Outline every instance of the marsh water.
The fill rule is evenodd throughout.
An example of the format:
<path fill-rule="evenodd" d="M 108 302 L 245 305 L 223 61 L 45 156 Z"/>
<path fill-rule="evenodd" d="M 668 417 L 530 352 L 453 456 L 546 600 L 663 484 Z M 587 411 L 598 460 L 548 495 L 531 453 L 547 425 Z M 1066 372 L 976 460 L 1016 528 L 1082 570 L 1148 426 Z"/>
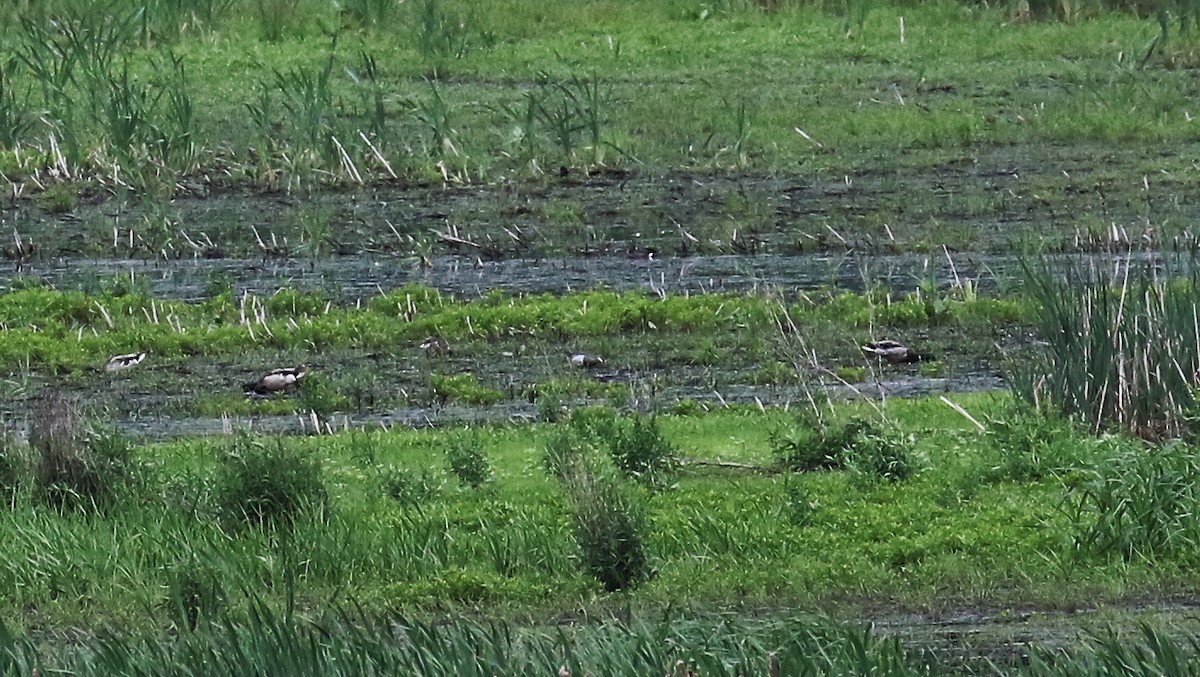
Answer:
<path fill-rule="evenodd" d="M 60 259 L 23 265 L 0 274 L 0 283 L 19 275 L 39 278 L 62 288 L 101 289 L 120 280 L 159 298 L 193 301 L 208 297 L 217 286 L 255 295 L 269 295 L 282 288 L 321 292 L 336 303 L 351 304 L 414 282 L 468 301 L 495 288 L 515 294 L 563 293 L 594 288 L 661 294 L 745 293 L 771 291 L 790 297 L 831 290 L 883 289 L 899 296 L 919 289 L 927 293 L 946 293 L 966 285 L 983 292 L 1010 292 L 1021 284 L 1021 260 L 1015 256 L 944 253 L 940 256 L 896 255 L 733 255 L 674 257 L 585 257 L 483 261 L 460 256 L 436 256 L 423 265 L 403 256 L 356 255 L 310 259 L 185 259 L 171 262 L 128 259 Z M 498 405 L 478 406 L 434 403 L 417 399 L 384 409 L 369 407 L 316 422 L 309 414 L 205 417 L 184 414 L 187 396 L 152 387 L 129 387 L 113 395 L 120 401 L 111 408 L 125 431 L 149 439 L 218 434 L 234 428 L 251 428 L 262 432 L 301 433 L 368 426 L 425 426 L 499 420 L 526 421 L 538 418 L 536 407 L 517 395 Z M 789 407 L 806 402 L 812 384 L 756 384 L 736 367 L 727 369 L 676 364 L 663 379 L 632 369 L 599 370 L 593 377 L 628 387 L 630 406 L 642 406 L 649 387 L 661 403 L 694 400 L 707 409 L 736 404 Z M 903 397 L 1000 389 L 1006 387 L 997 360 L 962 360 L 937 374 L 913 369 L 880 369 L 862 383 L 825 382 L 822 386 L 835 399 Z M 554 369 L 554 357 L 538 355 L 500 365 L 490 361 L 466 360 L 441 365 L 455 371 L 491 370 L 504 373 L 509 384 L 535 381 Z M 1110 271 L 1128 262 L 1154 266 L 1166 265 L 1158 254 L 1059 256 L 1061 264 Z M 195 364 L 188 370 L 216 383 L 221 376 Z M 397 364 L 396 369 L 413 372 L 430 365 Z M 1003 337 L 997 343 L 1019 341 L 1026 337 Z M 342 367 L 355 359 L 351 356 L 337 360 Z"/>
<path fill-rule="evenodd" d="M 269 295 L 282 288 L 321 292 L 335 302 L 354 303 L 414 282 L 468 300 L 498 288 L 513 294 L 565 293 L 598 288 L 620 291 L 639 290 L 652 294 L 741 293 L 775 291 L 786 295 L 813 291 L 883 289 L 900 295 L 920 289 L 942 291 L 970 284 L 976 291 L 1009 292 L 1017 290 L 1022 278 L 1022 259 L 1016 255 L 944 252 L 940 255 L 859 255 L 854 253 L 789 255 L 699 255 L 684 257 L 588 257 L 517 259 L 486 261 L 459 256 L 435 256 L 424 265 L 411 257 L 358 255 L 305 259 L 185 259 L 174 261 L 131 259 L 63 259 L 26 263 L 0 272 L 0 284 L 7 284 L 15 276 L 36 277 L 61 288 L 98 289 L 122 277 L 145 288 L 154 298 L 196 301 L 208 297 L 215 287 L 229 286 L 238 294 Z M 1156 252 L 1064 255 L 1051 259 L 1065 266 L 1086 266 L 1101 272 L 1116 269 L 1128 262 L 1164 266 L 1164 257 Z"/>
<path fill-rule="evenodd" d="M 529 185 L 489 187 L 386 186 L 351 195 L 320 192 L 305 196 L 188 190 L 166 204 L 119 204 L 113 199 L 80 204 L 71 215 L 55 215 L 22 205 L 0 211 L 0 227 L 12 228 L 14 243 L 2 248 L 15 262 L 0 274 L 0 285 L 20 276 L 93 292 L 134 289 L 160 299 L 201 300 L 223 290 L 263 297 L 285 288 L 323 293 L 334 304 L 352 305 L 413 282 L 468 301 L 497 288 L 511 294 L 559 294 L 596 288 L 659 295 L 769 292 L 791 299 L 845 290 L 942 295 L 978 292 L 999 297 L 1019 292 L 1023 274 L 1020 242 L 1037 235 L 1056 253 L 1050 264 L 1110 272 L 1127 261 L 1163 268 L 1171 257 L 1129 250 L 1166 248 L 1165 231 L 1144 242 L 1136 227 L 1138 187 L 1115 187 L 1127 200 L 1068 190 L 1049 202 L 1022 198 L 1021 182 L 1058 177 L 1060 164 L 1012 169 L 1017 159 L 1004 154 L 982 158 L 966 173 L 915 167 L 901 182 L 889 174 L 870 171 L 851 177 L 602 174 Z M 536 408 L 519 395 L 525 386 L 565 375 L 563 349 L 619 353 L 618 366 L 591 374 L 592 378 L 628 388 L 628 404 L 643 405 L 646 388 L 666 404 L 690 400 L 710 409 L 736 403 L 788 406 L 807 399 L 806 385 L 761 383 L 758 358 L 718 342 L 707 364 L 641 337 L 603 337 L 563 347 L 544 340 L 473 346 L 439 362 L 424 361 L 414 346 L 396 346 L 382 363 L 354 352 L 305 356 L 261 352 L 218 365 L 195 359 L 148 363 L 112 393 L 99 382 L 74 386 L 132 433 L 152 438 L 217 433 L 235 424 L 282 432 L 312 431 L 303 415 L 259 416 L 243 420 L 195 416 L 186 400 L 196 392 L 239 394 L 236 381 L 281 360 L 309 359 L 347 385 L 366 377 L 385 405 L 370 404 L 336 416 L 339 425 L 424 425 L 537 417 Z M 825 378 L 820 384 L 834 397 L 900 397 L 1004 388 L 1004 359 L 1033 340 L 1025 329 L 932 327 L 911 329 L 898 338 L 933 346 L 940 353 L 938 369 L 880 368 L 863 362 L 853 335 L 820 336 L 831 366 L 870 368 L 868 379 L 849 385 Z M 487 374 L 490 386 L 510 393 L 506 402 L 489 407 L 433 404 L 423 372 Z M 1071 213 L 1096 214 L 1113 225 L 1098 233 L 1063 224 Z M 56 375 L 39 374 L 32 384 L 8 387 L 20 393 L 56 384 Z M 1169 202 L 1178 223 L 1194 223 L 1187 201 Z M 0 406 L 20 417 L 25 402 L 19 397 L 0 397 Z M 1197 239 L 1173 230 L 1170 241 L 1181 248 Z M 173 385 L 184 373 L 189 389 Z"/>

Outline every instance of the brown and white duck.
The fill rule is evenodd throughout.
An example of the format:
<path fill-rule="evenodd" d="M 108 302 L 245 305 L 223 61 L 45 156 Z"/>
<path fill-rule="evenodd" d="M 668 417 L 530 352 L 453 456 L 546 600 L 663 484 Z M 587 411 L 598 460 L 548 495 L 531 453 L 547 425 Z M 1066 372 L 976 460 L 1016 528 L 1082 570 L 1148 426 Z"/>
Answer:
<path fill-rule="evenodd" d="M 244 391 L 249 394 L 265 395 L 280 392 L 296 385 L 305 376 L 307 369 L 302 365 L 297 367 L 275 369 L 265 374 L 256 381 L 249 382 L 244 385 Z"/>
<path fill-rule="evenodd" d="M 892 340 L 871 341 L 860 348 L 865 354 L 877 357 L 892 364 L 898 364 L 913 363 L 925 361 L 932 361 L 934 356 L 926 354 L 921 354 L 899 342 Z"/>
<path fill-rule="evenodd" d="M 601 366 L 605 363 L 602 356 L 584 353 L 575 353 L 570 355 L 569 360 L 572 365 L 589 369 Z"/>
<path fill-rule="evenodd" d="M 147 356 L 146 352 L 135 353 L 116 355 L 110 358 L 105 365 L 104 370 L 107 372 L 114 372 L 126 369 L 136 365 L 144 361 Z"/>
<path fill-rule="evenodd" d="M 439 357 L 449 355 L 452 351 L 451 347 L 448 341 L 439 335 L 434 335 L 425 339 L 419 346 L 425 353 L 427 357 Z"/>

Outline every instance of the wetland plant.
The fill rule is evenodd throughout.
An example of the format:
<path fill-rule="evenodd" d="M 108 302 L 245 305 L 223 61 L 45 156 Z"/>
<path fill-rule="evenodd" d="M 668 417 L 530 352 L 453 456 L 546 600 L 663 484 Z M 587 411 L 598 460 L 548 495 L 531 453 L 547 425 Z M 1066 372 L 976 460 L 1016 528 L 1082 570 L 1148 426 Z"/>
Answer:
<path fill-rule="evenodd" d="M 682 677 L 686 675 L 891 675 L 897 677 L 936 674 L 896 638 L 882 638 L 870 628 L 817 618 L 770 619 L 728 614 L 680 614 L 674 611 L 632 616 L 627 621 L 584 622 L 545 627 L 468 616 L 428 619 L 336 610 L 316 618 L 301 620 L 255 599 L 244 612 L 219 612 L 214 623 L 200 623 L 192 633 L 159 642 L 113 633 L 89 635 L 69 647 L 50 647 L 20 638 L 0 623 L 0 669 L 4 674 L 27 675 L 49 672 L 48 664 L 65 673 L 81 675 L 139 675 L 155 677 L 185 673 L 201 677 L 221 675 L 325 675 L 329 677 L 369 677 L 404 674 L 444 677 L 467 675 L 589 675 Z M 1186 674 L 1152 669 L 1144 674 Z"/>
<path fill-rule="evenodd" d="M 621 421 L 617 421 L 607 438 L 609 452 L 618 470 L 626 476 L 651 483 L 655 482 L 675 465 L 677 458 L 677 451 L 672 443 L 663 436 L 655 416 L 635 413 Z"/>
<path fill-rule="evenodd" d="M 334 103 L 332 77 L 337 39 L 336 34 L 330 45 L 327 58 L 320 69 L 309 69 L 298 67 L 285 72 L 275 70 L 274 81 L 276 88 L 282 95 L 282 105 L 288 114 L 286 118 L 296 132 L 307 144 L 307 150 L 323 160 L 330 166 L 336 166 L 339 160 L 332 142 L 335 132 L 333 124 L 334 114 Z"/>
<path fill-rule="evenodd" d="M 734 164 L 737 169 L 746 169 L 750 163 L 750 141 L 752 136 L 754 111 L 749 108 L 745 98 L 739 98 L 735 103 L 727 99 L 722 99 L 725 110 L 733 125 L 734 139 L 731 149 L 734 154 Z"/>
<path fill-rule="evenodd" d="M 7 149 L 14 149 L 33 125 L 34 116 L 24 101 L 18 99 L 14 86 L 13 76 L 18 64 L 16 57 L 12 57 L 0 63 L 0 148 Z"/>
<path fill-rule="evenodd" d="M 442 0 L 423 0 L 414 8 L 419 14 L 416 23 L 416 43 L 419 51 L 426 59 L 433 60 L 449 57 L 457 59 L 466 55 L 469 47 L 469 35 L 466 21 L 458 18 L 447 13 Z"/>
<path fill-rule="evenodd" d="M 386 90 L 383 83 L 376 58 L 371 52 L 363 51 L 359 55 L 359 67 L 350 73 L 352 80 L 361 87 L 361 94 L 363 106 L 363 116 L 368 122 L 370 134 L 377 139 L 387 139 L 387 116 L 384 103 Z M 372 0 L 362 0 L 367 3 Z"/>
<path fill-rule="evenodd" d="M 504 394 L 497 390 L 478 383 L 474 375 L 470 373 L 452 375 L 430 374 L 429 379 L 432 399 L 443 406 L 451 401 L 455 401 L 470 404 L 486 406 L 505 400 Z"/>
<path fill-rule="evenodd" d="M 190 556 L 180 559 L 168 570 L 168 587 L 170 599 L 175 608 L 179 625 L 192 631 L 196 630 L 201 620 L 215 619 L 226 604 L 227 596 L 222 583 L 220 573 L 212 563 L 201 558 L 194 552 Z"/>
<path fill-rule="evenodd" d="M 846 465 L 868 482 L 879 481 L 898 482 L 906 480 L 916 472 L 917 464 L 911 452 L 912 440 L 906 436 L 886 430 L 873 430 L 865 429 L 859 431 L 847 450 Z"/>
<path fill-rule="evenodd" d="M 34 411 L 30 429 L 30 445 L 35 458 L 35 488 L 40 498 L 49 506 L 63 513 L 92 513 L 107 510 L 113 507 L 136 477 L 131 442 L 119 433 L 94 427 L 89 429 L 78 404 L 58 393 L 53 393 Z"/>
<path fill-rule="evenodd" d="M 491 478 L 492 471 L 478 436 L 471 434 L 462 434 L 454 437 L 447 443 L 446 458 L 450 470 L 462 485 L 477 490 Z"/>
<path fill-rule="evenodd" d="M 846 453 L 862 433 L 878 433 L 877 427 L 867 420 L 858 418 L 843 422 L 830 422 L 814 416 L 799 416 L 796 425 L 778 427 L 771 431 L 770 444 L 776 463 L 784 469 L 793 472 L 806 472 L 842 469 L 846 463 Z"/>
<path fill-rule="evenodd" d="M 1073 528 L 1073 543 L 1076 551 L 1089 554 L 1116 555 L 1126 559 L 1151 559 L 1172 552 L 1193 552 L 1200 544 L 1200 523 L 1195 517 L 1200 510 L 1200 462 L 1193 447 L 1179 440 L 1157 449 L 1147 449 L 1136 445 L 1116 443 L 1115 453 L 1074 478 L 1068 488 L 1066 505 Z"/>
<path fill-rule="evenodd" d="M 533 115 L 540 126 L 546 129 L 561 154 L 561 161 L 566 165 L 571 165 L 577 145 L 582 137 L 592 152 L 591 164 L 603 163 L 605 147 L 614 147 L 605 140 L 603 135 L 611 93 L 611 87 L 603 87 L 598 76 L 594 72 L 591 77 L 572 76 L 564 82 L 551 81 L 541 86 L 536 96 L 531 93 L 527 95 L 524 133 L 527 137 L 532 131 L 529 115 Z"/>
<path fill-rule="evenodd" d="M 549 474 L 562 482 L 567 482 L 574 474 L 586 471 L 598 473 L 607 462 L 601 454 L 599 445 L 613 438 L 620 423 L 617 413 L 609 407 L 581 407 L 571 411 L 566 421 L 556 426 L 544 445 L 543 464 Z"/>
<path fill-rule="evenodd" d="M 572 530 L 580 551 L 584 568 L 610 592 L 630 588 L 647 579 L 651 574 L 643 542 L 646 529 L 645 507 L 638 499 L 632 488 L 623 483 L 595 444 L 631 435 L 611 409 L 604 407 L 590 407 L 574 411 L 566 424 L 559 424 L 545 445 L 543 460 L 548 472 L 559 480 L 571 504 Z M 655 422 L 644 423 L 639 415 L 636 437 L 627 437 L 627 443 L 634 442 L 638 447 L 624 450 L 631 454 L 630 464 L 643 453 L 651 466 L 664 449 L 674 452 L 663 440 Z M 610 446 L 610 456 L 616 462 L 616 454 Z"/>
<path fill-rule="evenodd" d="M 635 587 L 653 574 L 643 545 L 646 526 L 645 510 L 632 491 L 615 477 L 580 466 L 577 471 L 568 476 L 565 484 L 572 506 L 572 526 L 575 539 L 579 547 L 584 568 L 610 592 Z"/>
<path fill-rule="evenodd" d="M 15 505 L 16 500 L 23 487 L 27 486 L 27 479 L 30 469 L 30 454 L 27 446 L 19 441 L 11 431 L 3 429 L 0 433 L 0 500 L 11 507 Z"/>
<path fill-rule="evenodd" d="M 1058 473 L 1064 473 L 1079 466 L 1082 461 L 1082 446 L 1074 435 L 1069 422 L 1036 412 L 1027 405 L 1014 407 L 1002 416 L 989 417 L 985 436 L 997 456 L 987 475 L 993 479 L 1020 482 L 1033 482 Z"/>
<path fill-rule="evenodd" d="M 429 140 L 428 155 L 444 160 L 460 156 L 460 152 L 454 143 L 457 132 L 453 126 L 455 111 L 443 97 L 435 82 L 429 79 L 430 96 L 409 103 L 409 107 L 413 115 L 430 135 Z"/>
<path fill-rule="evenodd" d="M 544 445 L 542 460 L 547 473 L 560 481 L 566 481 L 581 465 L 592 462 L 596 451 L 588 436 L 580 433 L 575 427 L 568 425 L 556 425 Z"/>
<path fill-rule="evenodd" d="M 295 24 L 297 18 L 310 15 L 303 6 L 307 3 L 303 0 L 252 0 L 258 20 L 259 34 L 261 39 L 266 42 L 273 43 L 281 42 L 289 31 Z"/>
<path fill-rule="evenodd" d="M 1191 632 L 1175 638 L 1167 629 L 1158 628 L 1148 623 L 1142 623 L 1138 629 L 1139 638 L 1112 628 L 1094 633 L 1083 646 L 1067 651 L 1052 651 L 1048 649 L 1037 649 L 1030 655 L 1028 667 L 1024 672 L 1032 677 L 1090 677 L 1100 675 L 1196 675 L 1200 670 L 1200 637 Z"/>
<path fill-rule="evenodd" d="M 785 479 L 782 501 L 782 513 L 789 523 L 797 527 L 804 527 L 813 521 L 819 510 L 819 505 L 814 495 L 804 487 L 797 477 L 792 476 Z"/>
<path fill-rule="evenodd" d="M 1116 428 L 1146 439 L 1165 440 L 1186 434 L 1196 405 L 1195 390 L 1200 384 L 1200 322 L 1196 313 L 1200 303 L 1200 268 L 1191 260 L 1185 277 L 1167 275 L 1130 261 L 1112 275 L 1069 265 L 1061 275 L 1052 273 L 1046 261 L 1039 268 L 1025 260 L 1026 285 L 1037 304 L 1036 323 L 1046 344 L 1039 355 L 1013 369 L 1011 381 L 1018 397 L 1038 408 L 1083 421 L 1094 432 Z"/>
<path fill-rule="evenodd" d="M 385 494 L 403 508 L 420 511 L 429 503 L 437 498 L 441 490 L 442 484 L 432 473 L 429 469 L 423 469 L 419 472 L 407 469 L 393 467 L 389 467 L 381 471 L 379 480 Z"/>
<path fill-rule="evenodd" d="M 218 509 L 227 518 L 254 526 L 267 527 L 290 527 L 303 513 L 310 512 L 324 514 L 328 507 L 329 497 L 323 481 L 320 460 L 286 444 L 282 438 L 269 441 L 240 431 L 220 455 L 215 492 Z"/>
<path fill-rule="evenodd" d="M 393 12 L 400 4 L 394 0 L 346 0 L 340 3 L 341 14 L 363 28 L 378 28 L 387 24 Z"/>
<path fill-rule="evenodd" d="M 870 481 L 882 480 L 897 482 L 909 478 L 918 468 L 912 453 L 912 439 L 889 430 L 884 423 L 858 417 L 843 421 L 831 421 L 811 415 L 803 415 L 794 426 L 781 426 L 771 432 L 770 443 L 777 466 L 792 472 L 809 472 L 823 470 L 851 470 L 860 478 Z"/>

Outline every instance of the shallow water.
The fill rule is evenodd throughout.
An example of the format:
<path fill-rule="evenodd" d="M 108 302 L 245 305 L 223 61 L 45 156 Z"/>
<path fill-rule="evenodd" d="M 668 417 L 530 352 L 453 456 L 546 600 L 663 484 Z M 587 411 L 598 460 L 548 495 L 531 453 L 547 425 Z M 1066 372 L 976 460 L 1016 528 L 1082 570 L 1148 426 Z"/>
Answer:
<path fill-rule="evenodd" d="M 285 287 L 322 292 L 339 302 L 351 303 L 415 282 L 465 299 L 499 288 L 512 293 L 561 293 L 598 287 L 651 294 L 750 293 L 770 290 L 793 296 L 816 290 L 881 288 L 900 294 L 919 288 L 953 289 L 968 280 L 982 292 L 1011 293 L 1019 284 L 1022 263 L 1014 256 L 944 254 L 940 257 L 919 256 L 733 255 L 667 258 L 607 256 L 480 262 L 453 256 L 435 258 L 427 269 L 406 258 L 358 255 L 312 260 L 191 259 L 166 263 L 115 259 L 58 260 L 0 273 L 0 283 L 17 274 L 39 277 L 59 287 L 99 290 L 131 275 L 134 287 L 158 297 L 192 301 L 206 298 L 216 284 L 263 296 Z M 299 434 L 332 427 L 453 425 L 483 421 L 534 420 L 537 410 L 518 397 L 496 406 L 409 407 L 366 414 L 340 414 L 316 427 L 308 415 L 268 416 L 230 420 L 181 416 L 176 396 L 157 392 L 124 393 L 113 410 L 122 429 L 150 440 L 218 434 L 233 427 L 249 427 L 264 432 Z M 806 394 L 796 386 L 754 386 L 735 368 L 694 374 L 676 366 L 657 395 L 661 407 L 686 399 L 711 408 L 735 403 L 789 406 L 806 401 Z M 1005 387 L 993 367 L 961 360 L 948 368 L 946 376 L 885 372 L 887 381 L 854 386 L 826 385 L 833 397 L 913 397 L 944 392 L 971 392 Z M 523 386 L 545 378 L 555 356 L 545 355 L 522 361 L 444 364 L 438 369 L 504 371 L 510 385 Z M 1052 262 L 1111 271 L 1127 260 L 1162 268 L 1165 260 L 1158 254 L 1113 255 L 1095 254 L 1056 257 Z M 227 367 L 203 364 L 213 387 L 226 388 Z M 356 364 L 353 357 L 328 356 L 327 369 Z M 711 378 L 723 383 L 721 392 L 702 385 Z M 650 372 L 617 378 L 653 378 Z M 112 396 L 85 392 L 84 398 Z M 415 369 L 412 364 L 388 368 Z"/>
<path fill-rule="evenodd" d="M 237 293 L 268 295 L 283 287 L 322 292 L 343 303 L 366 298 L 415 282 L 466 299 L 500 288 L 515 294 L 560 293 L 604 287 L 620 291 L 635 290 L 668 294 L 771 291 L 793 293 L 826 289 L 861 290 L 878 287 L 902 294 L 921 288 L 949 289 L 970 282 L 977 290 L 1010 292 L 1018 287 L 1022 275 L 1020 258 L 1009 255 L 968 254 L 866 256 L 815 254 L 790 256 L 766 254 L 702 256 L 674 258 L 580 257 L 553 259 L 514 259 L 488 262 L 453 256 L 437 257 L 425 269 L 410 258 L 358 255 L 308 260 L 288 259 L 195 259 L 166 262 L 125 259 L 64 259 L 26 264 L 0 273 L 0 285 L 17 275 L 40 278 L 58 287 L 97 290 L 119 278 L 131 278 L 155 297 L 195 301 L 209 296 L 213 287 L 232 286 Z M 1056 257 L 1051 261 L 1109 269 L 1130 260 L 1162 266 L 1162 256 L 1154 253 L 1073 255 Z"/>

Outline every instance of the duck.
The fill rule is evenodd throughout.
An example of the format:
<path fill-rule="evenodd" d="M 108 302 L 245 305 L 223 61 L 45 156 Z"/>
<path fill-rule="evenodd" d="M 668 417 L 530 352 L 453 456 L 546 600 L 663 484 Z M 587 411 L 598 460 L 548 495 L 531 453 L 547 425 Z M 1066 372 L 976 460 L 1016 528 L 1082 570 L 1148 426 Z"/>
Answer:
<path fill-rule="evenodd" d="M 136 365 L 142 362 L 147 356 L 147 352 L 142 352 L 138 353 L 133 353 L 117 355 L 110 358 L 106 363 L 104 369 L 107 372 L 116 372 Z"/>
<path fill-rule="evenodd" d="M 303 365 L 296 367 L 282 368 L 271 370 L 257 380 L 244 384 L 245 393 L 264 395 L 279 392 L 297 384 L 306 374 L 306 367 Z"/>
<path fill-rule="evenodd" d="M 893 364 L 902 364 L 934 360 L 933 356 L 919 353 L 899 342 L 892 340 L 870 341 L 860 348 L 865 354 L 874 356 Z"/>
<path fill-rule="evenodd" d="M 438 357 L 448 355 L 451 351 L 451 347 L 447 340 L 438 335 L 434 335 L 425 339 L 419 346 L 425 353 L 427 357 Z"/>
<path fill-rule="evenodd" d="M 588 369 L 600 366 L 604 364 L 604 360 L 602 356 L 583 353 L 575 353 L 570 355 L 569 359 L 571 364 L 578 367 L 588 368 Z"/>

